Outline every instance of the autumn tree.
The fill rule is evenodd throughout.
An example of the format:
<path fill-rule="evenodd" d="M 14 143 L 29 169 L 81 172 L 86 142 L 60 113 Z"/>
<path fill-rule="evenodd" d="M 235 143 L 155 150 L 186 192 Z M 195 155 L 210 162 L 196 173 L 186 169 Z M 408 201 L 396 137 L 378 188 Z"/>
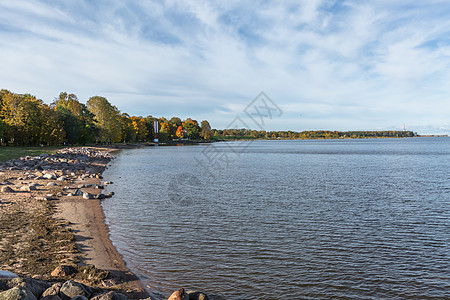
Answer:
<path fill-rule="evenodd" d="M 185 133 L 185 129 L 184 131 L 183 128 L 180 124 L 180 127 L 179 125 L 176 132 L 176 136 L 181 139 L 184 138 Z"/>
<path fill-rule="evenodd" d="M 135 140 L 133 141 L 144 141 L 146 138 L 148 132 L 147 131 L 147 127 L 144 118 L 134 116 L 130 118 L 132 123 L 132 127 L 134 131 L 135 135 Z"/>
<path fill-rule="evenodd" d="M 196 121 L 189 118 L 187 119 L 186 119 L 182 126 L 183 126 L 183 129 L 186 130 L 187 137 L 192 140 L 198 140 L 200 137 L 200 128 L 198 125 L 197 121 Z"/>

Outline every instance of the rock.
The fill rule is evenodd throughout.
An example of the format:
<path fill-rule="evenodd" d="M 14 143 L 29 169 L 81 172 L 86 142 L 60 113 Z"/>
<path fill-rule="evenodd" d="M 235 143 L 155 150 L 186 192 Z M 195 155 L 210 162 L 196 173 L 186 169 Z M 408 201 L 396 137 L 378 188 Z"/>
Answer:
<path fill-rule="evenodd" d="M 61 288 L 63 284 L 59 282 L 54 284 L 51 287 L 44 291 L 42 295 L 43 297 L 48 296 L 55 295 L 59 295 L 60 291 Z"/>
<path fill-rule="evenodd" d="M 94 199 L 94 196 L 90 193 L 85 192 L 84 194 L 83 192 L 83 198 L 86 199 Z"/>
<path fill-rule="evenodd" d="M 48 173 L 46 174 L 45 174 L 42 176 L 46 179 L 52 180 L 56 179 L 56 176 L 54 174 Z"/>
<path fill-rule="evenodd" d="M 60 290 L 60 295 L 63 300 L 66 300 L 71 299 L 76 296 L 81 295 L 87 297 L 88 297 L 92 294 L 92 290 L 88 287 L 80 283 L 70 280 L 65 282 L 62 286 Z"/>
<path fill-rule="evenodd" d="M 62 176 L 60 177 L 59 177 L 55 180 L 60 181 L 65 181 L 66 179 L 66 177 Z"/>
<path fill-rule="evenodd" d="M 14 273 L 8 271 L 4 271 L 0 270 L 0 278 L 18 278 L 19 276 Z"/>
<path fill-rule="evenodd" d="M 7 186 L 3 186 L 1 189 L 1 192 L 6 193 L 10 193 L 15 191 L 11 188 L 12 187 Z"/>
<path fill-rule="evenodd" d="M 79 189 L 87 187 L 83 184 L 81 184 L 79 185 L 78 186 Z"/>
<path fill-rule="evenodd" d="M 44 158 L 48 158 L 49 156 L 49 154 L 45 153 L 43 153 L 39 155 L 39 157 Z"/>
<path fill-rule="evenodd" d="M 44 201 L 53 200 L 53 197 L 51 196 L 46 195 L 48 196 L 36 196 L 35 199 L 39 201 Z"/>
<path fill-rule="evenodd" d="M 61 300 L 61 298 L 57 295 L 50 295 L 46 296 L 40 299 L 43 300 Z"/>
<path fill-rule="evenodd" d="M 107 198 L 111 198 L 115 193 L 113 192 L 109 192 L 111 193 L 105 194 L 106 199 Z"/>
<path fill-rule="evenodd" d="M 106 279 L 101 282 L 103 286 L 109 288 L 114 286 L 120 284 L 120 280 L 119 282 L 118 280 L 114 278 L 109 278 L 111 279 Z"/>
<path fill-rule="evenodd" d="M 15 278 L 10 280 L 7 284 L 9 288 L 18 287 L 23 287 L 28 289 L 33 293 L 35 297 L 39 298 L 45 290 L 46 290 L 50 287 L 49 283 L 43 281 L 30 278 Z"/>
<path fill-rule="evenodd" d="M 20 191 L 28 191 L 37 190 L 36 186 L 30 185 L 26 186 L 22 186 L 20 189 Z"/>
<path fill-rule="evenodd" d="M 15 287 L 0 293 L 0 300 L 37 300 L 37 299 L 29 289 L 24 287 Z"/>
<path fill-rule="evenodd" d="M 174 292 L 168 299 L 169 300 L 189 300 L 189 297 L 185 292 L 183 288 L 179 290 Z"/>
<path fill-rule="evenodd" d="M 87 300 L 89 299 L 84 296 L 80 295 L 79 295 L 77 296 L 76 296 L 70 299 L 71 300 Z"/>
<path fill-rule="evenodd" d="M 102 193 L 100 193 L 94 197 L 97 199 L 100 199 L 101 200 L 106 198 L 106 195 Z"/>
<path fill-rule="evenodd" d="M 57 295 L 50 295 L 46 296 L 40 299 L 43 300 L 61 300 L 61 298 Z"/>
<path fill-rule="evenodd" d="M 73 267 L 65 265 L 62 265 L 57 267 L 51 272 L 51 276 L 56 277 L 65 277 L 70 275 L 76 273 L 76 271 Z"/>
<path fill-rule="evenodd" d="M 191 291 L 187 291 L 186 294 L 190 297 L 187 299 L 192 300 L 209 300 L 208 296 L 205 294 L 201 292 Z"/>
<path fill-rule="evenodd" d="M 46 185 L 49 186 L 56 186 L 58 185 L 54 182 L 50 182 Z"/>
<path fill-rule="evenodd" d="M 97 296 L 92 298 L 91 300 L 127 300 L 128 298 L 122 294 L 113 292 L 111 291 Z"/>

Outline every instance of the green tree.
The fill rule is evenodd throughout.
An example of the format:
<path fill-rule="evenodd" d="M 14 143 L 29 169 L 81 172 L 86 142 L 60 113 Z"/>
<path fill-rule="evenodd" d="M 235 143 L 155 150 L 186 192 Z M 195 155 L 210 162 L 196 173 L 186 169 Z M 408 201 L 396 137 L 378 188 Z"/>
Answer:
<path fill-rule="evenodd" d="M 63 125 L 60 119 L 60 115 L 56 111 L 50 107 L 46 105 L 41 105 L 41 127 L 40 142 L 47 145 L 58 145 L 62 143 L 66 137 L 66 133 L 63 127 Z"/>
<path fill-rule="evenodd" d="M 107 99 L 103 97 L 99 96 L 95 96 L 90 98 L 87 102 L 87 109 L 96 117 L 94 117 L 98 124 L 99 130 L 98 140 L 102 142 L 111 143 L 120 141 L 121 126 L 121 122 L 120 113 L 116 106 L 111 105 Z"/>
<path fill-rule="evenodd" d="M 81 136 L 82 126 L 81 122 L 73 114 L 67 107 L 62 106 L 58 105 L 55 110 L 66 133 L 67 144 L 75 144 L 79 142 Z"/>
<path fill-rule="evenodd" d="M 212 136 L 211 127 L 208 121 L 207 120 L 203 120 L 201 123 L 201 130 L 200 135 L 202 139 L 206 140 L 210 140 Z"/>

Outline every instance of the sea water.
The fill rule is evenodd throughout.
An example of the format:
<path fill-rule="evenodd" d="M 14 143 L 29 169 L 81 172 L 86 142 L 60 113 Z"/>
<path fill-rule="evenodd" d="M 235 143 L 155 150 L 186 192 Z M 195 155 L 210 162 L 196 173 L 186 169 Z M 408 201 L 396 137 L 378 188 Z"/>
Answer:
<path fill-rule="evenodd" d="M 450 299 L 450 138 L 410 138 L 394 139 L 263 141 L 243 141 L 172 147 L 150 147 L 121 151 L 103 175 L 115 183 L 107 188 L 116 195 L 102 203 L 113 242 L 131 270 L 141 277 L 154 299 L 163 299 L 179 288 L 204 291 L 217 299 L 377 299 L 383 298 L 412 299 Z"/>

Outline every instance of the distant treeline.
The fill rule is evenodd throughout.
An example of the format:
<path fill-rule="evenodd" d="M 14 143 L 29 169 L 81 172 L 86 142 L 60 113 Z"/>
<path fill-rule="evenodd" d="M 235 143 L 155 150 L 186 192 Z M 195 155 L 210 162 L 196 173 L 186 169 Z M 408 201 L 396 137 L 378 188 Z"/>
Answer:
<path fill-rule="evenodd" d="M 418 135 L 411 131 L 350 131 L 346 132 L 334 131 L 261 131 L 246 129 L 229 129 L 221 130 L 211 129 L 209 122 L 205 120 L 200 123 L 190 118 L 183 120 L 175 116 L 170 119 L 153 117 L 131 116 L 126 113 L 122 113 L 105 98 L 100 96 L 94 96 L 88 99 L 86 104 L 81 103 L 75 94 L 61 92 L 51 104 L 46 104 L 41 100 L 30 94 L 17 94 L 4 89 L 0 93 L 0 145 L 5 146 L 9 145 L 18 146 L 47 145 L 78 144 L 105 143 L 129 142 L 128 143 L 154 141 L 154 120 L 158 120 L 159 127 L 158 139 L 163 142 L 179 139 L 201 140 L 242 139 L 323 139 L 358 138 L 413 137 Z"/>
<path fill-rule="evenodd" d="M 224 130 L 212 130 L 213 139 L 329 139 L 352 138 L 389 138 L 412 137 L 418 136 L 416 135 L 418 134 L 411 131 L 348 131 L 346 132 L 318 130 L 320 131 L 304 131 L 300 132 L 290 131 L 261 131 L 245 129 L 228 129 Z"/>
<path fill-rule="evenodd" d="M 197 121 L 189 118 L 183 121 L 179 117 L 174 117 L 169 120 L 164 117 L 160 118 L 136 116 L 131 116 L 126 113 L 121 113 L 117 107 L 110 104 L 106 98 L 99 96 L 93 96 L 84 104 L 79 101 L 76 95 L 63 92 L 49 105 L 29 94 L 16 94 L 4 89 L 0 93 L 0 141 L 2 146 L 8 145 L 19 146 L 46 145 L 79 144 L 123 142 L 139 142 L 154 141 L 154 119 L 159 121 L 159 130 L 158 137 L 160 141 L 166 141 L 174 139 L 209 140 L 212 136 L 210 124 L 205 120 L 199 125 Z"/>

